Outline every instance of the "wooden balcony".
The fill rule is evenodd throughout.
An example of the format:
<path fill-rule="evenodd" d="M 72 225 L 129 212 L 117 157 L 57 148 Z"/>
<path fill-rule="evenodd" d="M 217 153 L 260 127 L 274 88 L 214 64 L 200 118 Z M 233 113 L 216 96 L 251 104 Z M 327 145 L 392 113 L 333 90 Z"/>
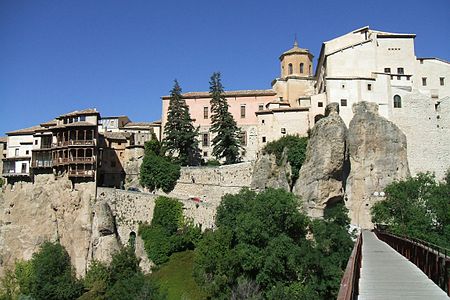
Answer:
<path fill-rule="evenodd" d="M 91 139 L 92 140 L 78 140 L 60 141 L 56 142 L 58 143 L 53 143 L 52 146 L 53 148 L 62 147 L 81 146 L 95 146 L 95 140 Z"/>
<path fill-rule="evenodd" d="M 95 157 L 74 157 L 70 158 L 58 158 L 53 160 L 53 164 L 56 165 L 61 165 L 73 163 L 78 164 L 87 164 L 94 163 L 95 161 Z"/>
<path fill-rule="evenodd" d="M 31 167 L 34 168 L 49 168 L 53 167 L 53 161 L 51 160 L 39 160 L 37 161 L 32 161 L 32 163 Z"/>
<path fill-rule="evenodd" d="M 95 175 L 95 171 L 93 170 L 69 170 L 68 175 L 69 173 L 69 177 L 94 177 Z"/>

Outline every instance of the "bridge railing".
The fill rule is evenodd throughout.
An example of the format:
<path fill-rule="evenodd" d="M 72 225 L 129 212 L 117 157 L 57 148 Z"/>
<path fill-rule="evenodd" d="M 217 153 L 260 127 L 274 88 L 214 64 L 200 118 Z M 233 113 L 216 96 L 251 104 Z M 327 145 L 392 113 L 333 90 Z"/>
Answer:
<path fill-rule="evenodd" d="M 360 234 L 356 241 L 350 257 L 347 264 L 345 272 L 342 278 L 338 295 L 337 300 L 350 300 L 357 299 L 359 292 L 359 284 L 360 272 L 362 256 L 362 235 Z"/>
<path fill-rule="evenodd" d="M 449 277 L 450 269 L 450 251 L 446 249 L 425 241 L 409 237 L 402 237 L 394 235 L 384 231 L 374 230 L 375 233 L 379 239 L 385 242 L 405 257 L 419 268 L 435 283 L 450 296 L 450 275 Z"/>

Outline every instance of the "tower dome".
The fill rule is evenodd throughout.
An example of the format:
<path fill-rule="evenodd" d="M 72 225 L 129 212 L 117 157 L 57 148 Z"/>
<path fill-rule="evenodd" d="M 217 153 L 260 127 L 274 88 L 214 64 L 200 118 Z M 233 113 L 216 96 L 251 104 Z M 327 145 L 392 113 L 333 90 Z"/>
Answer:
<path fill-rule="evenodd" d="M 308 49 L 299 48 L 297 39 L 295 39 L 293 47 L 285 52 L 279 57 L 281 64 L 281 78 L 286 78 L 291 76 L 298 77 L 308 77 L 312 76 L 312 62 L 313 56 Z"/>

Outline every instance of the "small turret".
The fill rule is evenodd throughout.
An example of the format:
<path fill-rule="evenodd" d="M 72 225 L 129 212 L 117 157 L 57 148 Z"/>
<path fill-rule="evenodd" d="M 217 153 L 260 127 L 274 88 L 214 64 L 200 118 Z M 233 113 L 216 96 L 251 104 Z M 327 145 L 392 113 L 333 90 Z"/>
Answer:
<path fill-rule="evenodd" d="M 304 77 L 308 77 L 312 76 L 312 63 L 313 55 L 306 49 L 299 48 L 297 38 L 295 37 L 293 48 L 285 52 L 279 57 L 281 64 L 281 78 L 286 78 L 290 76 Z"/>

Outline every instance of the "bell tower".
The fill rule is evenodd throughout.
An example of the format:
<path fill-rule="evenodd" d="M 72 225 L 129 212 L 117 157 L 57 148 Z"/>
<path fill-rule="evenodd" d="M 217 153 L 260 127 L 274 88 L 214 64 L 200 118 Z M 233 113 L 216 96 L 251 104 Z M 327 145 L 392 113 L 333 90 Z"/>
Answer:
<path fill-rule="evenodd" d="M 313 73 L 313 56 L 308 49 L 300 48 L 296 37 L 295 39 L 293 47 L 285 52 L 279 57 L 281 69 L 280 77 L 272 81 L 272 88 L 277 94 L 277 99 L 281 101 L 285 101 L 289 103 L 290 107 L 309 107 L 311 102 L 310 98 L 314 93 L 314 87 L 315 79 Z"/>
<path fill-rule="evenodd" d="M 297 38 L 295 38 L 293 48 L 285 52 L 279 57 L 281 64 L 281 78 L 287 78 L 291 76 L 302 77 L 308 77 L 312 76 L 312 65 L 313 55 L 306 49 L 299 48 Z"/>

